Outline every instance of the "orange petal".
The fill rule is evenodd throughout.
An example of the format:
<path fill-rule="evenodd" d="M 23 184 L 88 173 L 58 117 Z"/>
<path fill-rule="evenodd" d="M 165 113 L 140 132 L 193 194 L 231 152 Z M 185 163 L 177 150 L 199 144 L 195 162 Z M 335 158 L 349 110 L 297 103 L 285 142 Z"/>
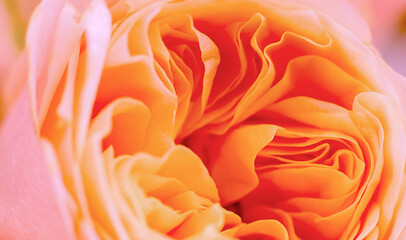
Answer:
<path fill-rule="evenodd" d="M 269 125 L 249 125 L 238 128 L 225 137 L 225 141 L 220 151 L 218 158 L 212 160 L 213 165 L 211 171 L 211 173 L 217 185 L 222 203 L 226 205 L 231 202 L 239 199 L 252 190 L 257 186 L 258 182 L 254 167 L 254 162 L 259 151 L 269 143 L 275 135 L 276 127 Z"/>
<path fill-rule="evenodd" d="M 218 201 L 218 195 L 216 186 L 203 163 L 201 162 L 200 158 L 187 148 L 179 146 L 172 150 L 167 156 L 166 160 L 160 169 L 159 172 L 160 175 L 174 178 L 179 180 L 185 184 L 187 188 L 193 191 L 203 197 L 210 198 L 213 202 Z"/>
<path fill-rule="evenodd" d="M 206 229 L 210 228 L 214 228 L 215 230 L 220 231 L 224 224 L 224 213 L 222 209 L 219 205 L 216 204 L 211 207 L 195 215 L 188 219 L 177 229 L 172 233 L 169 234 L 176 238 L 184 238 L 203 233 Z"/>
<path fill-rule="evenodd" d="M 289 236 L 286 229 L 279 221 L 275 220 L 259 220 L 240 227 L 235 236 L 242 240 L 246 240 L 256 238 L 271 240 L 273 239 L 284 240 L 288 240 Z"/>

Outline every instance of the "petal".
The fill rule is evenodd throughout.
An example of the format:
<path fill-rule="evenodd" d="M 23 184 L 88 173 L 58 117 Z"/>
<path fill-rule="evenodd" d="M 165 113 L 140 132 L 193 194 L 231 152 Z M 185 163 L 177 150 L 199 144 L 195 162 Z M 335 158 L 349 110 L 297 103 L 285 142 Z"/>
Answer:
<path fill-rule="evenodd" d="M 279 221 L 275 220 L 259 220 L 242 226 L 236 233 L 236 237 L 242 240 L 254 239 L 258 238 L 259 239 L 270 240 L 274 239 L 283 240 L 288 240 L 289 236 L 286 229 Z"/>
<path fill-rule="evenodd" d="M 28 56 L 30 64 L 29 79 L 30 88 L 32 99 L 32 104 L 34 113 L 33 118 L 36 130 L 39 126 L 39 121 L 44 117 L 39 114 L 42 112 L 43 116 L 45 111 L 43 110 L 49 103 L 44 104 L 42 98 L 52 96 L 52 92 L 43 92 L 50 83 L 46 75 L 46 71 L 52 51 L 53 36 L 54 37 L 59 17 L 63 8 L 64 0 L 44 0 L 39 6 L 34 13 L 27 30 L 26 46 L 28 50 Z M 59 79 L 52 79 L 51 86 L 56 87 L 57 83 Z"/>
<path fill-rule="evenodd" d="M 281 2 L 271 1 L 276 4 L 285 5 L 296 4 L 304 6 L 313 10 L 315 10 L 322 14 L 324 14 L 346 28 L 350 30 L 356 37 L 362 41 L 367 43 L 371 41 L 371 37 L 367 22 L 365 21 L 357 10 L 353 5 L 346 1 L 334 0 L 330 0 L 321 2 L 312 0 L 291 0 L 286 2 Z"/>
<path fill-rule="evenodd" d="M 209 198 L 213 201 L 218 201 L 218 195 L 216 186 L 214 182 L 211 178 L 206 168 L 201 161 L 200 158 L 187 148 L 179 146 L 172 150 L 167 156 L 168 156 L 166 160 L 159 170 L 159 174 L 163 176 L 170 177 L 174 178 L 179 180 L 185 184 L 187 188 L 193 191 L 203 197 Z"/>
<path fill-rule="evenodd" d="M 90 122 L 94 103 L 100 79 L 102 74 L 111 33 L 111 16 L 103 0 L 93 0 L 88 7 L 82 19 L 86 35 L 86 50 L 82 54 L 84 57 L 83 62 L 79 62 L 78 72 L 79 76 L 76 83 L 74 108 L 75 122 L 76 123 L 74 136 L 76 145 L 75 147 L 79 157 L 83 152 L 83 148 Z"/>
<path fill-rule="evenodd" d="M 103 141 L 104 149 L 111 145 L 113 146 L 116 155 L 133 154 L 140 151 L 145 150 L 145 143 L 148 136 L 148 127 L 150 119 L 150 113 L 148 108 L 142 103 L 136 100 L 128 98 L 120 98 L 114 101 L 99 114 L 94 121 L 96 125 L 97 123 L 101 128 L 106 127 L 103 124 L 107 126 L 111 126 L 111 130 L 108 136 Z"/>
<path fill-rule="evenodd" d="M 220 150 L 219 156 L 212 160 L 213 164 L 211 171 L 212 176 L 215 181 L 218 188 L 221 200 L 224 206 L 233 201 L 237 200 L 255 188 L 258 183 L 258 179 L 255 170 L 254 162 L 259 151 L 269 143 L 273 138 L 277 127 L 270 125 L 249 125 L 238 128 L 225 137 L 225 140 Z"/>
<path fill-rule="evenodd" d="M 224 224 L 224 211 L 217 203 L 211 207 L 193 216 L 185 221 L 179 228 L 174 231 L 171 235 L 177 239 L 184 238 L 203 233 L 205 229 L 209 228 L 213 228 L 220 231 Z"/>
<path fill-rule="evenodd" d="M 391 222 L 396 221 L 393 217 L 394 212 L 397 202 L 402 200 L 395 201 L 395 199 L 399 199 L 399 195 L 402 189 L 402 181 L 405 177 L 404 168 L 405 170 L 406 148 L 402 147 L 406 145 L 406 130 L 404 126 L 404 120 L 396 107 L 396 103 L 392 98 L 376 93 L 363 93 L 358 96 L 357 101 L 358 104 L 366 109 L 379 119 L 384 129 L 385 137 L 382 147 L 383 147 L 383 156 L 385 160 L 383 164 L 382 172 L 379 180 L 380 186 L 377 191 L 377 202 L 380 206 L 381 210 L 378 224 L 380 233 L 380 235 L 386 232 Z"/>
<path fill-rule="evenodd" d="M 55 181 L 55 171 L 48 164 L 47 156 L 34 129 L 30 113 L 28 91 L 26 87 L 12 108 L 2 124 L 0 132 L 0 152 L 1 158 L 0 165 L 0 205 L 3 206 L 0 210 L 0 236 L 10 239 L 73 239 L 74 235 L 72 223 L 72 219 L 68 218 L 67 211 L 68 213 L 67 205 L 61 202 L 58 193 L 63 192 L 63 185 L 57 185 Z"/>

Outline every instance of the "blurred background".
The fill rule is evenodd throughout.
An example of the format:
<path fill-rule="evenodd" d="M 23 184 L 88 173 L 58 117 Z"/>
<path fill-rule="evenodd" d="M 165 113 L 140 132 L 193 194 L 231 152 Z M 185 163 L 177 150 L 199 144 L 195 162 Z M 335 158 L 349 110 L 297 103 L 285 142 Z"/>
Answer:
<path fill-rule="evenodd" d="M 370 27 L 374 44 L 380 52 L 388 64 L 391 65 L 394 70 L 403 75 L 406 76 L 406 0 L 349 0 L 359 11 L 368 23 Z"/>
<path fill-rule="evenodd" d="M 386 61 L 394 70 L 406 77 L 406 0 L 348 0 L 361 14 L 369 24 L 373 39 L 373 43 Z M 6 77 L 8 70 L 24 47 L 25 33 L 29 19 L 34 9 L 40 2 L 40 0 L 0 0 L 0 80 Z M 82 5 L 87 0 L 71 0 L 77 5 Z"/>

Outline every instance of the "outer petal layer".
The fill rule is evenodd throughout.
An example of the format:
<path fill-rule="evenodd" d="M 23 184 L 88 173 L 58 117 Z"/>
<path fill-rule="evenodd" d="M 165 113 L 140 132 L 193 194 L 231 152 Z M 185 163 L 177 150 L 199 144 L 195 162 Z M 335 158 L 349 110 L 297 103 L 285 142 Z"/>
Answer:
<path fill-rule="evenodd" d="M 41 143 L 34 129 L 30 111 L 28 92 L 26 88 L 23 92 L 4 120 L 0 130 L 0 227 L 0 237 L 3 239 L 41 239 L 45 240 L 60 239 L 74 239 L 72 225 L 72 221 L 69 217 L 66 202 L 63 202 L 65 195 L 65 191 L 62 185 L 57 184 L 61 181 L 58 174 L 58 169 L 50 167 L 47 154 L 44 150 L 44 143 Z"/>

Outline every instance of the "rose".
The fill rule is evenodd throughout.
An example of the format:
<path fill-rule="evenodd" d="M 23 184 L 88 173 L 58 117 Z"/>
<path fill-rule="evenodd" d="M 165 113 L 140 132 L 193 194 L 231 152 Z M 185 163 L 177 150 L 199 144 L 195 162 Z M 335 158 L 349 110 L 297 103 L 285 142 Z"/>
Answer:
<path fill-rule="evenodd" d="M 109 8 L 101 1 L 93 0 L 87 7 L 75 8 L 69 2 L 43 1 L 32 17 L 27 34 L 27 48 L 9 82 L 29 82 L 7 113 L 0 132 L 2 157 L 1 188 L 2 222 L 1 237 L 51 239 L 62 236 L 69 238 L 157 239 L 194 237 L 201 239 L 266 237 L 280 239 L 361 239 L 365 238 L 398 239 L 403 232 L 405 138 L 403 100 L 404 79 L 395 73 L 371 50 L 367 31 L 361 19 L 346 4 L 335 2 L 328 4 L 292 1 L 282 3 L 270 1 L 193 1 L 140 3 L 136 1 L 118 1 L 109 3 Z"/>

